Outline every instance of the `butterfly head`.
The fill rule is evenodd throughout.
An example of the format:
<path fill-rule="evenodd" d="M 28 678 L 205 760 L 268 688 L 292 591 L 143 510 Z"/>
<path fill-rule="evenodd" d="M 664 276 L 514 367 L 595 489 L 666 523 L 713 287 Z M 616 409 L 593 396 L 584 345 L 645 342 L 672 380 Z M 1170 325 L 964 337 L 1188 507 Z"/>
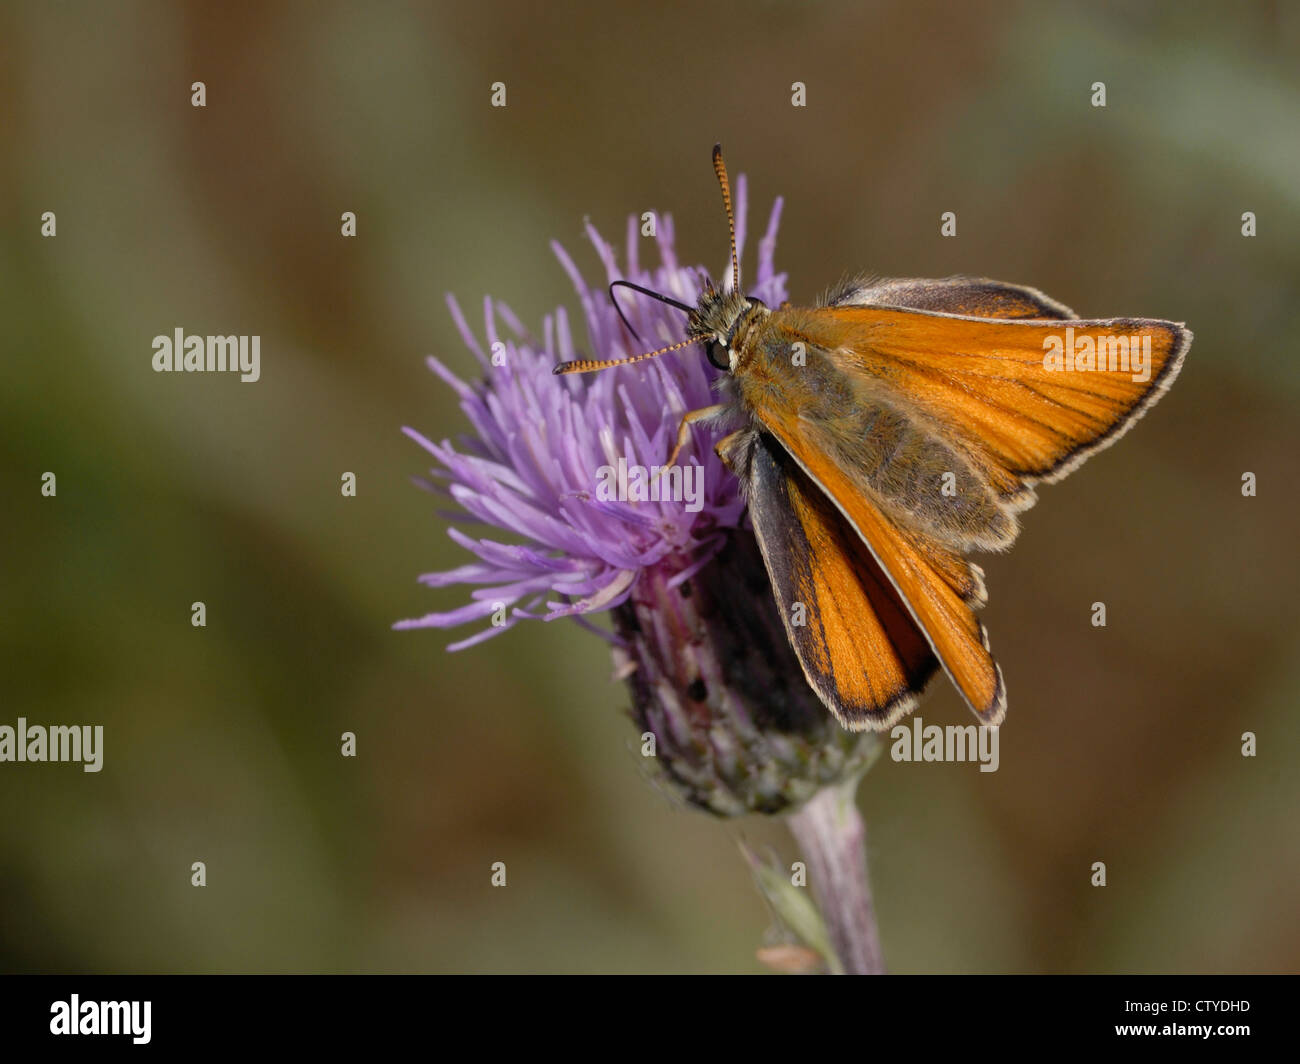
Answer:
<path fill-rule="evenodd" d="M 742 326 L 747 325 L 757 315 L 766 313 L 767 309 L 761 301 L 745 295 L 737 289 L 729 291 L 719 291 L 709 282 L 701 293 L 696 307 L 689 313 L 687 327 L 688 336 L 693 340 L 704 345 L 709 362 L 720 370 L 735 371 L 739 360 L 738 335 L 743 335 Z"/>

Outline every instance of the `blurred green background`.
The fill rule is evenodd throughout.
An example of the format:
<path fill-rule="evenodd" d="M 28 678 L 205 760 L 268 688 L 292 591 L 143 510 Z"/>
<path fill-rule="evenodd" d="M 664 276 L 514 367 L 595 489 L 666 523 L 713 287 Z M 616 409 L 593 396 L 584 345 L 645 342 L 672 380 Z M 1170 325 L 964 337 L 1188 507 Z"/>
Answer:
<path fill-rule="evenodd" d="M 573 295 L 547 244 L 558 238 L 595 274 L 582 219 L 620 237 L 629 212 L 672 211 L 684 262 L 723 263 L 726 235 L 707 155 L 716 139 L 749 182 L 753 210 L 787 196 L 778 257 L 796 301 L 811 299 L 848 269 L 916 277 L 968 272 L 1036 285 L 1086 316 L 1148 315 L 1187 321 L 1197 334 L 1180 381 L 1134 433 L 1060 486 L 1045 488 L 1013 553 L 984 559 L 992 599 L 984 616 L 1011 691 L 999 770 L 879 762 L 862 789 L 882 938 L 893 971 L 1295 971 L 1300 964 L 1299 614 L 1297 609 L 1300 191 L 1300 10 L 1295 4 L 722 4 L 518 3 L 446 5 L 19 3 L 0 12 L 0 446 L 5 508 L 2 723 L 103 723 L 106 767 L 0 764 L 0 968 L 48 971 L 750 971 L 768 919 L 735 842 L 793 852 L 781 823 L 719 821 L 673 808 L 644 780 L 604 645 L 572 624 L 529 624 L 459 655 L 441 649 L 456 633 L 389 631 L 394 620 L 460 604 L 465 592 L 420 589 L 415 575 L 464 561 L 412 477 L 426 468 L 403 423 L 439 439 L 465 428 L 451 395 L 423 366 L 426 353 L 472 372 L 442 299 L 451 290 L 471 311 L 491 292 L 531 323 Z M 262 335 L 260 383 L 151 372 L 151 338 L 173 330 Z M 965 723 L 957 695 L 937 681 L 920 710 L 928 722 Z M 508 108 L 489 107 L 489 84 L 507 82 Z M 342 731 L 358 733 L 358 758 L 339 757 Z M 509 865 L 507 889 L 488 886 L 495 860 Z M 1090 627 L 1093 601 L 1108 603 L 1109 627 Z M 40 237 L 41 212 L 57 212 L 58 237 Z M 945 210 L 958 213 L 958 238 L 938 235 Z M 190 627 L 192 601 L 207 602 L 208 627 Z M 358 213 L 358 237 L 339 236 L 344 210 Z M 1089 886 L 1094 860 L 1107 862 L 1109 886 Z M 194 860 L 207 862 L 208 887 L 189 886 Z M 339 477 L 357 473 L 359 497 L 341 498 Z M 57 499 L 39 495 L 44 471 L 58 473 Z M 807 83 L 807 108 L 790 106 L 791 82 Z M 207 109 L 189 105 L 194 80 L 207 83 Z M 1258 497 L 1241 497 L 1242 472 L 1258 474 Z M 1106 82 L 1108 107 L 1090 106 L 1092 82 Z M 1258 734 L 1258 757 L 1240 756 L 1245 730 Z M 1257 213 L 1258 237 L 1240 235 L 1245 210 Z"/>

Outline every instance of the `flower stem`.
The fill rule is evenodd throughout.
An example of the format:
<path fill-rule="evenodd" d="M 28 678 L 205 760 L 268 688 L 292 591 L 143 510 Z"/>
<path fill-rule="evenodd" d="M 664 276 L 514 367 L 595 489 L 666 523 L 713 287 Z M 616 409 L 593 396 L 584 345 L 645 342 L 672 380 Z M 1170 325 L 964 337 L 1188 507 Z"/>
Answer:
<path fill-rule="evenodd" d="M 824 788 L 788 817 L 788 825 L 807 863 L 812 890 L 818 902 L 835 955 L 831 965 L 846 974 L 885 974 L 885 970 L 868 879 L 865 840 L 865 825 L 856 805 L 855 796 L 860 774 Z"/>

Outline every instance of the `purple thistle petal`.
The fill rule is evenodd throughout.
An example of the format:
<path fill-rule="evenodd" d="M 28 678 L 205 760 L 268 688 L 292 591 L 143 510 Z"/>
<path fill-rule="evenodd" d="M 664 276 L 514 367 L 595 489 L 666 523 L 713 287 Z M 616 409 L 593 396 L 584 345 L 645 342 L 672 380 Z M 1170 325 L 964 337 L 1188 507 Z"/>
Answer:
<path fill-rule="evenodd" d="M 775 275 L 774 259 L 777 237 L 777 232 L 783 207 L 783 199 L 778 197 L 774 203 L 767 231 L 759 245 L 759 256 L 756 280 L 758 284 L 763 285 L 770 284 Z"/>
<path fill-rule="evenodd" d="M 742 174 L 737 177 L 735 188 L 734 212 L 735 216 L 735 238 L 737 257 L 742 266 L 742 287 L 744 281 L 743 264 L 744 260 L 745 240 L 747 228 L 747 178 Z M 728 274 L 730 271 L 728 263 Z"/>
<path fill-rule="evenodd" d="M 478 620 L 491 615 L 494 608 L 491 602 L 474 601 L 462 607 L 449 611 L 427 614 L 421 618 L 397 622 L 393 627 L 401 629 L 417 627 L 451 627 L 474 620 Z"/>
<path fill-rule="evenodd" d="M 514 626 L 516 622 L 514 618 L 509 618 L 503 625 L 489 627 L 465 639 L 450 644 L 445 648 L 449 652 L 455 652 L 475 646 L 508 630 Z"/>

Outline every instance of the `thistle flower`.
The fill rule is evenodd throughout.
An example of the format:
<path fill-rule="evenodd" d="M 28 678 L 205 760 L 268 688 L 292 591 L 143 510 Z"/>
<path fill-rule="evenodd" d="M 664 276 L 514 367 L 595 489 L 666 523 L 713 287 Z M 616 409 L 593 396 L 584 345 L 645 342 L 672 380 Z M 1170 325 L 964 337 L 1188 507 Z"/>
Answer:
<path fill-rule="evenodd" d="M 432 441 L 409 427 L 404 431 L 436 459 L 431 486 L 459 505 L 461 517 L 508 532 L 523 543 L 475 538 L 452 526 L 449 536 L 476 557 L 465 566 L 420 577 L 426 586 L 475 585 L 467 606 L 398 623 L 396 628 L 445 628 L 491 617 L 494 623 L 447 648 L 457 651 L 499 634 L 524 619 L 587 618 L 611 610 L 616 674 L 628 678 L 637 729 L 654 737 L 656 760 L 669 793 L 718 815 L 780 812 L 861 768 L 874 745 L 871 738 L 843 732 L 808 687 L 785 636 L 745 512 L 738 481 L 716 458 L 708 432 L 700 429 L 680 461 L 703 469 L 701 500 L 626 501 L 597 491 L 602 466 L 651 469 L 666 462 L 683 413 L 710 404 L 719 371 L 691 350 L 603 373 L 556 378 L 554 365 L 580 357 L 563 307 L 544 321 L 541 341 L 531 337 L 507 306 L 486 299 L 482 343 L 452 300 L 449 305 L 462 335 L 483 370 L 484 380 L 466 384 L 434 357 L 428 364 L 455 391 L 475 433 L 457 443 Z M 593 358 L 616 358 L 682 339 L 681 312 L 644 298 L 629 307 L 640 341 L 630 336 L 604 290 L 590 288 L 572 260 L 557 243 L 553 249 L 577 291 Z M 671 217 L 661 218 L 657 235 L 660 264 L 651 270 L 638 265 L 638 219 L 629 218 L 625 265 L 592 226 L 586 228 L 610 281 L 624 278 L 689 303 L 700 287 L 702 271 L 677 264 Z M 753 294 L 771 306 L 785 301 L 785 278 L 773 265 L 781 202 L 775 201 L 759 251 Z M 747 199 L 744 177 L 737 182 L 737 246 L 743 253 Z"/>

